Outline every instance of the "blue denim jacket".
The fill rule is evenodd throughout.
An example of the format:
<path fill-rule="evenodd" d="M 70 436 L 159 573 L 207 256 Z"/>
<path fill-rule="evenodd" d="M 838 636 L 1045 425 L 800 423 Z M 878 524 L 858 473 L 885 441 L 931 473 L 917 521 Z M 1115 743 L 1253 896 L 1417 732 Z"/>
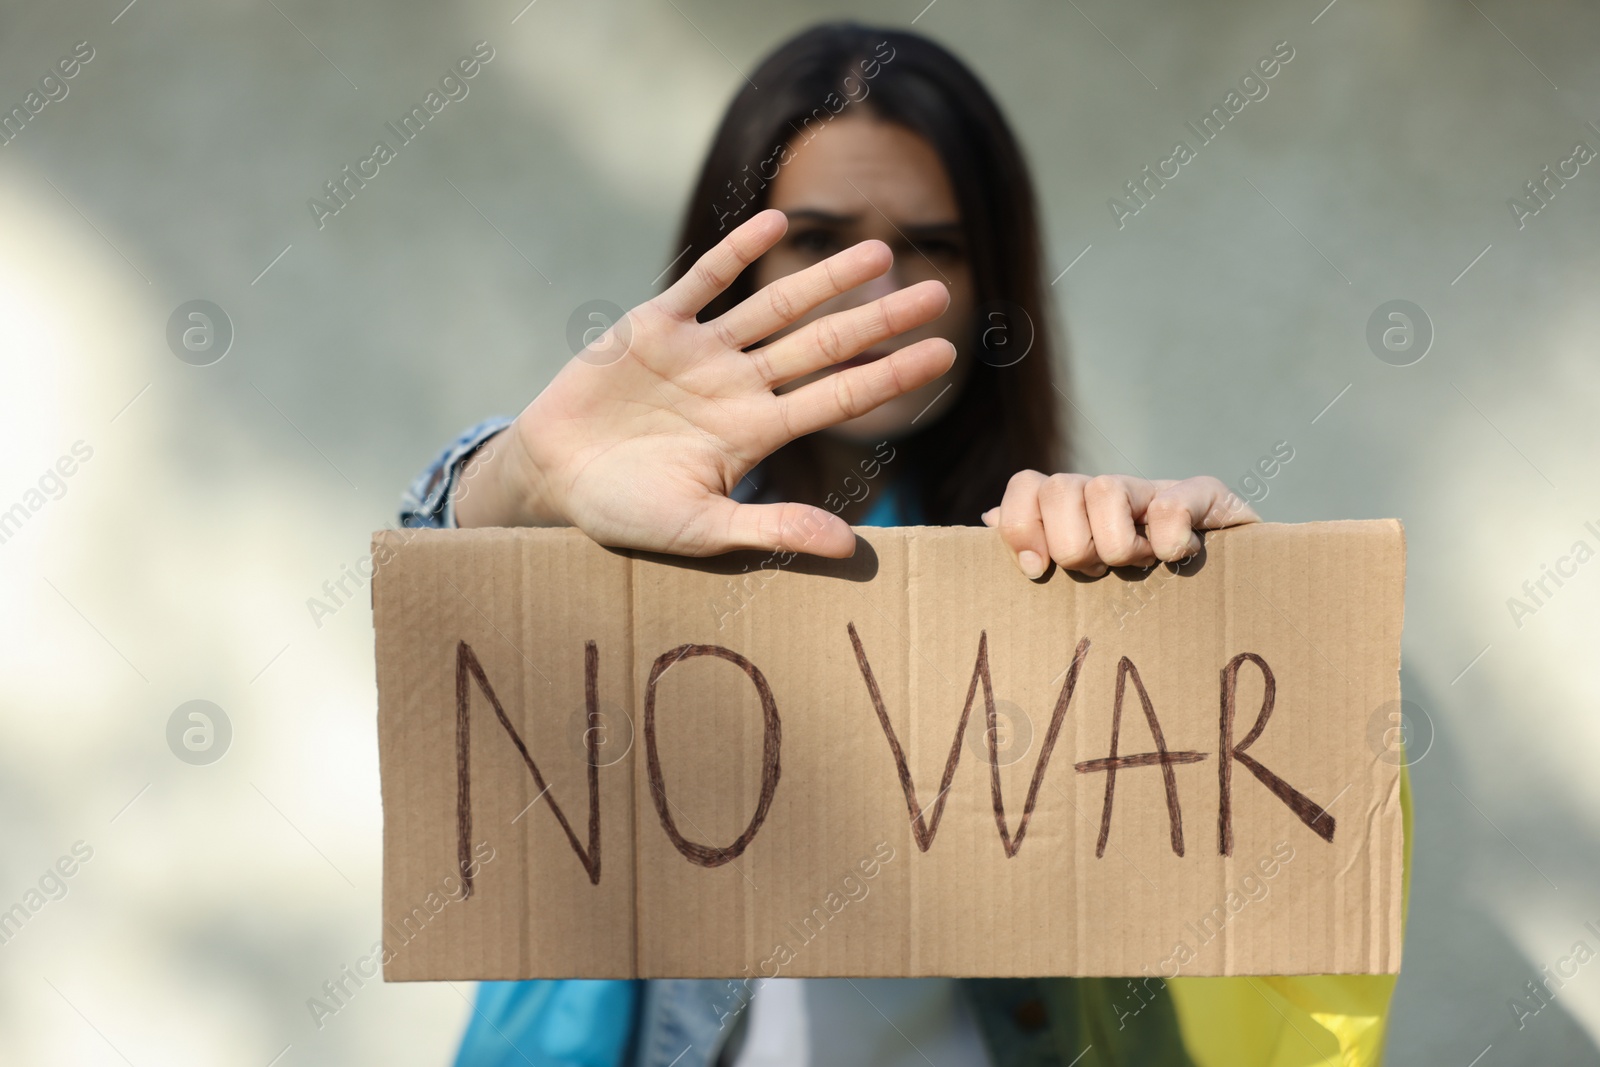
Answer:
<path fill-rule="evenodd" d="M 732 993 L 729 980 L 546 980 L 481 983 L 455 1064 L 459 1067 L 716 1067 L 748 999 Z M 1176 1014 L 1160 980 L 1046 978 L 1042 979 L 963 979 L 959 986 L 969 1001 L 993 1063 L 1000 1067 L 1110 1067 L 1136 1064 L 1151 1067 L 1193 1067 L 1178 1032 Z M 512 420 L 498 417 L 474 426 L 449 445 L 410 486 L 403 500 L 400 521 L 406 527 L 454 527 L 454 491 L 466 462 L 480 446 Z M 890 492 L 881 494 L 860 525 L 916 524 L 918 512 Z M 760 499 L 763 481 L 758 467 L 734 494 L 741 500 Z"/>

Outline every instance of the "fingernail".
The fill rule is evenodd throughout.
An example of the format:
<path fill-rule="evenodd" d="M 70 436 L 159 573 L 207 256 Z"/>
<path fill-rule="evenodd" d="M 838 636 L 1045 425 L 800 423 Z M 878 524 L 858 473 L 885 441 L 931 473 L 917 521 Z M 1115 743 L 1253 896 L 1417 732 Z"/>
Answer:
<path fill-rule="evenodd" d="M 1018 562 L 1025 576 L 1030 579 L 1036 579 L 1042 575 L 1045 569 L 1045 564 L 1042 558 L 1036 553 L 1030 550 L 1023 550 L 1018 557 Z"/>

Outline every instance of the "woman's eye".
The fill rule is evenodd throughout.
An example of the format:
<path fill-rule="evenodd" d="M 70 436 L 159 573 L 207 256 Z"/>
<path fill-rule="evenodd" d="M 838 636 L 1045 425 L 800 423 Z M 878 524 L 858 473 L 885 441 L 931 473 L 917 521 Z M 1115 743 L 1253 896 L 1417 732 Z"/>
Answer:
<path fill-rule="evenodd" d="M 964 253 L 961 245 L 954 241 L 939 239 L 919 241 L 916 246 L 919 252 L 930 259 L 947 261 L 960 258 Z"/>
<path fill-rule="evenodd" d="M 833 233 L 819 229 L 800 231 L 791 238 L 791 245 L 798 250 L 820 255 L 828 255 L 839 249 L 839 241 Z"/>

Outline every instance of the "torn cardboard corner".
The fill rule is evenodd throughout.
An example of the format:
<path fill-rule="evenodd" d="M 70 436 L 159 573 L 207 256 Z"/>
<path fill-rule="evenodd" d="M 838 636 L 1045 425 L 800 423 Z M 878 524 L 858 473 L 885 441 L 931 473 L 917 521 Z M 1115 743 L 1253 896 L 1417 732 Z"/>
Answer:
<path fill-rule="evenodd" d="M 866 528 L 850 561 L 740 554 L 699 561 L 605 550 L 574 529 L 387 531 L 375 535 L 375 614 L 384 828 L 384 974 L 389 980 L 667 977 L 1233 975 L 1397 972 L 1401 958 L 1402 840 L 1398 763 L 1379 740 L 1397 703 L 1404 569 L 1403 530 L 1394 520 L 1238 527 L 1208 534 L 1205 553 L 1178 573 L 1166 565 L 1085 582 L 1058 570 L 1028 582 L 991 529 Z"/>

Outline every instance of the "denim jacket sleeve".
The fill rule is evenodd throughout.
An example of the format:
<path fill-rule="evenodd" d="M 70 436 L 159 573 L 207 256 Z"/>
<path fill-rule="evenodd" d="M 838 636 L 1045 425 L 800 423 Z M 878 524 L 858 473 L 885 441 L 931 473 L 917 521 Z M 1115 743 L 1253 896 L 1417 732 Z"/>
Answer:
<path fill-rule="evenodd" d="M 456 493 L 463 469 L 474 454 L 491 438 L 513 422 L 510 417 L 495 417 L 480 422 L 462 433 L 443 450 L 428 467 L 415 478 L 403 495 L 400 510 L 400 525 L 405 528 L 456 528 L 454 508 Z"/>
<path fill-rule="evenodd" d="M 477 450 L 514 421 L 511 417 L 497 416 L 485 420 L 464 431 L 441 451 L 431 464 L 413 480 L 403 495 L 400 510 L 400 523 L 403 528 L 456 528 L 454 507 L 462 471 Z M 771 502 L 763 494 L 765 482 L 763 467 L 758 465 L 743 478 L 730 496 L 740 502 Z"/>

